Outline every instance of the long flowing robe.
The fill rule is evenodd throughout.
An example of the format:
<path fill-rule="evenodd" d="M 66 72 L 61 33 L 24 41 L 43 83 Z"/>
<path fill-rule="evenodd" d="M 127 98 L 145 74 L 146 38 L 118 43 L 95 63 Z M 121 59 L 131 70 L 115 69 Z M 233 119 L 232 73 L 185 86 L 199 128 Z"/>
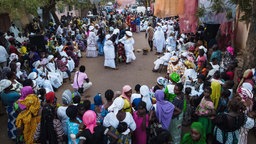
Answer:
<path fill-rule="evenodd" d="M 162 27 L 158 27 L 156 32 L 154 34 L 153 38 L 154 46 L 156 47 L 157 51 L 157 52 L 162 53 L 163 51 L 163 50 L 165 43 L 165 38 L 164 33 L 161 28 Z"/>
<path fill-rule="evenodd" d="M 104 45 L 104 48 L 103 48 L 105 56 L 104 65 L 104 66 L 112 68 L 116 68 L 115 61 L 115 48 L 112 41 L 111 40 L 107 40 Z"/>
<path fill-rule="evenodd" d="M 96 43 L 97 43 L 96 41 L 97 37 L 95 33 L 90 31 L 89 34 L 89 35 L 87 39 L 87 51 L 86 56 L 89 57 L 97 57 L 98 53 L 97 52 Z"/>
<path fill-rule="evenodd" d="M 130 63 L 131 61 L 136 59 L 136 57 L 133 51 L 134 49 L 133 44 L 134 46 L 134 42 L 135 43 L 133 38 L 127 38 L 125 35 L 120 41 L 124 44 L 126 59 L 126 63 Z"/>

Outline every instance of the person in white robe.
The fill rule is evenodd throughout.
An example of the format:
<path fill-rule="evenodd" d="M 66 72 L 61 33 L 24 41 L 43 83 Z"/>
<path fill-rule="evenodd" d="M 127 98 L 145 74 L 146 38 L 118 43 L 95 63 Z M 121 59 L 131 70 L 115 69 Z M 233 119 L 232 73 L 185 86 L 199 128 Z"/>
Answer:
<path fill-rule="evenodd" d="M 158 59 L 154 61 L 154 67 L 152 71 L 155 72 L 157 72 L 160 66 L 160 65 L 164 65 L 164 64 L 168 65 L 169 60 L 172 56 L 173 54 L 169 52 L 165 52 L 167 53 L 163 53 L 165 54 L 159 58 Z"/>
<path fill-rule="evenodd" d="M 163 32 L 161 27 L 159 26 L 158 25 L 157 29 L 154 34 L 153 39 L 154 46 L 155 46 L 157 51 L 156 54 L 161 54 L 163 51 L 163 49 L 165 45 L 165 39 L 164 32 Z"/>
<path fill-rule="evenodd" d="M 116 69 L 115 58 L 115 48 L 113 42 L 108 38 L 112 37 L 108 34 L 107 36 L 106 34 L 106 40 L 104 44 L 103 51 L 104 49 L 104 58 L 105 56 L 104 65 L 105 67 L 109 67 L 115 69 Z"/>
<path fill-rule="evenodd" d="M 94 28 L 94 26 L 90 26 L 89 28 L 89 32 L 87 40 L 87 48 L 86 57 L 96 57 L 98 56 L 98 52 L 96 47 L 97 41 L 97 37 L 93 30 Z"/>
<path fill-rule="evenodd" d="M 166 50 L 171 52 L 176 50 L 176 41 L 174 37 L 175 36 L 170 35 L 166 40 Z"/>
<path fill-rule="evenodd" d="M 35 72 L 31 72 L 28 76 L 29 79 L 34 80 L 35 80 L 37 86 L 40 87 L 44 88 L 46 91 L 46 93 L 51 92 L 51 91 L 54 92 L 54 90 L 52 86 L 50 81 L 45 78 L 42 77 Z"/>
<path fill-rule="evenodd" d="M 132 36 L 132 32 L 128 31 L 126 31 L 126 35 L 121 39 L 119 41 L 124 44 L 126 59 L 126 64 L 128 64 L 132 62 L 132 61 L 136 59 L 136 57 L 133 51 L 134 51 L 134 47 L 133 46 L 135 42 Z"/>
<path fill-rule="evenodd" d="M 71 58 L 69 58 L 69 57 L 66 52 L 65 52 L 63 48 L 65 47 L 62 45 L 56 47 L 57 52 L 59 52 L 59 54 L 63 57 L 62 61 L 65 62 L 67 57 L 68 59 L 68 61 L 67 66 L 70 72 L 72 72 L 73 71 L 75 67 L 75 63 L 73 59 Z M 68 76 L 67 77 L 66 72 L 64 72 L 63 77 L 63 78 L 67 78 Z"/>
<path fill-rule="evenodd" d="M 52 55 L 50 55 L 46 58 L 48 59 L 48 63 L 46 64 L 47 76 L 53 86 L 53 87 L 58 88 L 63 84 L 63 76 L 62 72 L 58 69 L 57 68 L 57 67 L 54 61 L 54 56 Z"/>

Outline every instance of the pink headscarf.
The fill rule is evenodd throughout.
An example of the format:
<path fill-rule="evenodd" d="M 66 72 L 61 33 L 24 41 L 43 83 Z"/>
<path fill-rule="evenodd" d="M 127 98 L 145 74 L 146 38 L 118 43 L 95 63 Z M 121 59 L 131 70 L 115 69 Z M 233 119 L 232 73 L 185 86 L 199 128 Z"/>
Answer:
<path fill-rule="evenodd" d="M 233 57 L 234 53 L 234 48 L 230 46 L 228 48 L 227 46 L 227 50 Z"/>
<path fill-rule="evenodd" d="M 89 129 L 92 134 L 94 133 L 94 129 L 97 125 L 96 124 L 96 114 L 95 112 L 91 110 L 88 110 L 84 113 L 83 118 L 83 122 L 86 127 L 86 129 Z"/>
<path fill-rule="evenodd" d="M 127 100 L 131 100 L 130 99 L 125 93 L 131 90 L 132 89 L 131 86 L 127 85 L 125 85 L 122 90 L 122 97 L 126 98 Z"/>

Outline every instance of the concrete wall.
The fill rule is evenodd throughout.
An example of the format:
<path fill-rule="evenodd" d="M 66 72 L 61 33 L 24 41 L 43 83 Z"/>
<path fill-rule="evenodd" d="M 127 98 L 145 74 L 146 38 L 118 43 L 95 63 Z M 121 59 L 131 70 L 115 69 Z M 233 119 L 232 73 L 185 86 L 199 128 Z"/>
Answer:
<path fill-rule="evenodd" d="M 67 15 L 68 11 L 70 15 L 72 12 L 73 14 L 73 16 L 77 16 L 80 17 L 81 16 L 80 11 L 81 10 L 78 10 L 73 7 L 72 6 L 71 11 L 67 5 L 64 9 L 65 10 L 61 12 L 56 8 L 57 9 L 56 12 L 57 15 L 60 20 L 61 16 L 66 15 Z"/>

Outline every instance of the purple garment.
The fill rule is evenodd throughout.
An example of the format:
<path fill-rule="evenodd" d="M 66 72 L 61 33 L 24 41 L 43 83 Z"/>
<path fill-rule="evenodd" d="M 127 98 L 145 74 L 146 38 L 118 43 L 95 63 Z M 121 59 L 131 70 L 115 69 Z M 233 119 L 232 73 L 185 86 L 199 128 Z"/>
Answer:
<path fill-rule="evenodd" d="M 19 101 L 22 100 L 23 100 L 30 94 L 34 94 L 33 88 L 30 86 L 26 86 L 22 88 L 21 91 L 21 96 L 18 101 L 18 104 L 20 109 L 23 110 L 27 107 L 26 106 L 21 104 Z"/>
<path fill-rule="evenodd" d="M 156 106 L 156 115 L 159 121 L 162 125 L 162 128 L 166 129 L 167 130 L 168 130 L 173 114 L 175 106 L 171 103 L 168 101 L 164 100 L 164 95 L 165 97 L 164 91 L 160 90 L 157 90 L 155 93 L 156 101 L 157 99 Z"/>

